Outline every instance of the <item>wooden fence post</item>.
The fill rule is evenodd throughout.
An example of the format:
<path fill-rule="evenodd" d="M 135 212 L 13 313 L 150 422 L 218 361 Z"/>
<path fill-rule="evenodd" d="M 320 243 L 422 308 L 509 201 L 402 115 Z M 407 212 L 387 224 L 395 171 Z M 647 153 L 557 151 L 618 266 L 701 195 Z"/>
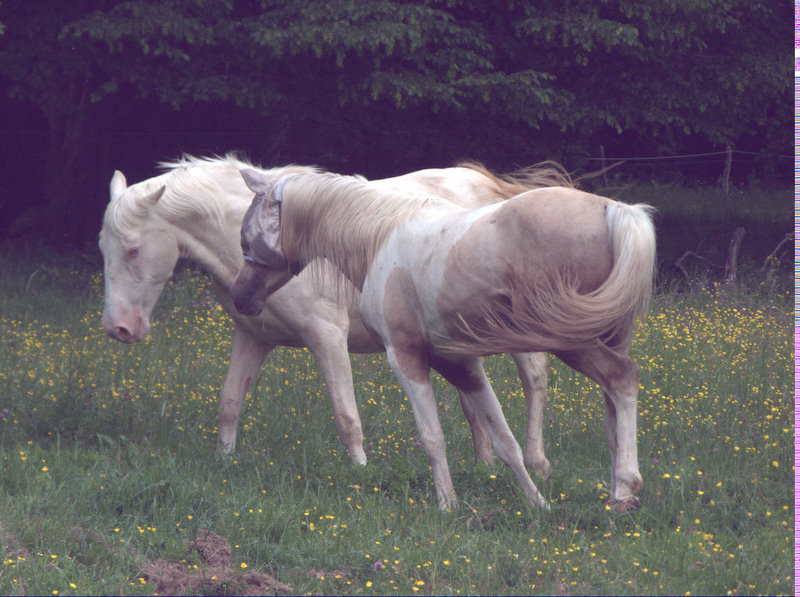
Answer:
<path fill-rule="evenodd" d="M 737 227 L 732 237 L 727 251 L 722 282 L 724 284 L 728 284 L 735 281 L 737 275 L 738 259 L 738 255 L 742 240 L 745 234 L 745 227 Z"/>
<path fill-rule="evenodd" d="M 726 159 L 722 182 L 725 195 L 727 200 L 729 198 L 730 181 L 730 177 L 732 162 L 732 158 L 733 148 L 731 144 L 728 144 L 726 150 Z"/>

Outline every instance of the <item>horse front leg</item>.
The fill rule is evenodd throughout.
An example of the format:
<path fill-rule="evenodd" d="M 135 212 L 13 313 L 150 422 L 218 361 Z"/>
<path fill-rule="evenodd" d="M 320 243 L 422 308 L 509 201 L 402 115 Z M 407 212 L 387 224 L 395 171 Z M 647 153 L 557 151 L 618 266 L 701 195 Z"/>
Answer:
<path fill-rule="evenodd" d="M 218 420 L 217 451 L 223 455 L 231 454 L 235 448 L 239 418 L 245 394 L 250 388 L 256 375 L 266 356 L 275 346 L 259 339 L 243 328 L 237 325 L 234 332 L 229 366 L 221 392 L 218 410 Z"/>
<path fill-rule="evenodd" d="M 422 445 L 426 453 L 431 467 L 440 510 L 445 511 L 459 508 L 447 461 L 445 441 L 438 414 L 436 400 L 430 379 L 429 366 L 424 350 L 405 347 L 397 348 L 390 345 L 387 349 L 387 360 L 407 395 L 411 404 Z"/>
<path fill-rule="evenodd" d="M 516 364 L 526 400 L 528 414 L 526 440 L 524 455 L 524 461 L 526 466 L 533 469 L 538 476 L 549 479 L 551 475 L 551 464 L 545 455 L 543 433 L 544 417 L 547 400 L 547 387 L 548 365 L 547 356 L 543 353 L 516 353 L 511 355 Z"/>
<path fill-rule="evenodd" d="M 305 339 L 306 343 L 316 358 L 329 394 L 334 420 L 340 440 L 346 448 L 352 461 L 356 464 L 365 465 L 367 460 L 364 448 L 364 437 L 354 392 L 352 373 L 347 341 L 349 317 L 344 309 L 339 309 L 336 317 L 329 317 L 312 322 L 308 327 L 308 332 Z"/>

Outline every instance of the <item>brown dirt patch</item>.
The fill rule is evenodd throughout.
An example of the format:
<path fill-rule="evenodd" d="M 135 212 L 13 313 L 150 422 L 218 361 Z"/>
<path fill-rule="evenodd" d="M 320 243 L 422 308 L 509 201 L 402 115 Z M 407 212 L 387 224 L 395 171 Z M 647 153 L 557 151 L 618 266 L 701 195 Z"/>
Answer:
<path fill-rule="evenodd" d="M 155 592 L 164 595 L 186 594 L 203 595 L 280 595 L 294 592 L 290 585 L 280 582 L 269 574 L 258 572 L 245 572 L 232 566 L 231 558 L 232 552 L 230 544 L 222 537 L 211 531 L 202 529 L 197 537 L 188 545 L 187 558 L 179 562 L 160 560 L 146 566 L 142 573 L 142 577 L 149 582 L 156 583 Z M 200 564 L 192 564 L 190 557 L 195 552 L 199 558 Z"/>

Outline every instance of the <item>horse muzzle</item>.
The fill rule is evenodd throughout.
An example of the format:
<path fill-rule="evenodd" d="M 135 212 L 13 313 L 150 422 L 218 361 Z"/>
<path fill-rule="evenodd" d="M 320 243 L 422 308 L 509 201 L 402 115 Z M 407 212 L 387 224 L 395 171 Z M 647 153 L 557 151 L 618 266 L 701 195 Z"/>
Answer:
<path fill-rule="evenodd" d="M 140 317 L 126 318 L 104 318 L 103 326 L 106 334 L 113 339 L 128 344 L 134 344 L 143 340 L 149 329 L 149 323 Z"/>
<path fill-rule="evenodd" d="M 285 269 L 275 269 L 256 263 L 248 261 L 239 271 L 230 289 L 230 294 L 237 311 L 244 315 L 251 316 L 256 316 L 261 312 L 268 297 L 288 282 L 295 274 Z"/>

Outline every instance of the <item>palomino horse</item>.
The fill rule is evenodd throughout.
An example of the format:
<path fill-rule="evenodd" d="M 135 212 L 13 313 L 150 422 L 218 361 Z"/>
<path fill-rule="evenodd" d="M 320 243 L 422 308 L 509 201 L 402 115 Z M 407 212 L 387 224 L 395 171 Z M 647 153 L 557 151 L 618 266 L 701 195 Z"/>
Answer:
<path fill-rule="evenodd" d="M 429 374 L 432 367 L 460 390 L 486 424 L 497 455 L 511 468 L 532 505 L 547 506 L 524 467 L 522 455 L 481 366 L 480 355 L 518 351 L 550 351 L 573 368 L 595 380 L 603 388 L 607 408 L 605 426 L 612 461 L 611 502 L 618 511 L 640 507 L 635 494 L 643 484 L 637 461 L 636 433 L 638 368 L 628 356 L 635 320 L 646 312 L 652 291 L 655 259 L 655 236 L 648 206 L 625 204 L 569 188 L 545 188 L 526 192 L 503 202 L 471 210 L 432 196 L 413 199 L 373 188 L 358 179 L 325 173 L 289 175 L 278 180 L 245 169 L 241 174 L 257 195 L 242 224 L 242 247 L 247 261 L 230 291 L 235 304 L 248 305 L 249 290 L 263 284 L 272 289 L 285 282 L 296 268 L 321 256 L 335 263 L 361 293 L 360 310 L 363 322 L 386 349 L 388 360 L 409 398 L 432 470 L 440 508 L 457 506 Z"/>
<path fill-rule="evenodd" d="M 180 255 L 196 262 L 211 276 L 217 297 L 235 322 L 230 362 L 219 401 L 218 449 L 225 454 L 234 451 L 238 422 L 245 395 L 267 354 L 276 345 L 310 348 L 317 360 L 329 392 L 339 436 L 355 463 L 366 463 L 360 418 L 356 406 L 348 351 L 366 353 L 383 351 L 361 323 L 356 293 L 339 294 L 331 282 L 321 282 L 304 271 L 273 296 L 259 315 L 245 318 L 234 309 L 228 290 L 241 265 L 240 230 L 242 219 L 253 198 L 238 170 L 254 166 L 229 156 L 211 159 L 188 158 L 165 165 L 167 173 L 128 187 L 122 174 L 116 171 L 110 185 L 111 199 L 105 214 L 99 244 L 104 256 L 105 287 L 104 326 L 109 336 L 128 343 L 140 342 L 148 332 L 150 314 Z M 534 185 L 549 182 L 531 170 L 517 179 L 500 180 L 478 166 L 423 171 L 370 183 L 377 188 L 410 194 L 425 192 L 447 196 L 473 207 L 500 201 Z M 529 412 L 525 462 L 539 474 L 548 477 L 551 467 L 544 453 L 542 422 L 546 398 L 546 358 L 541 354 L 513 354 L 519 370 Z M 493 459 L 489 437 L 465 402 L 472 427 L 476 458 L 487 463 Z M 314 168 L 291 166 L 261 171 L 264 176 L 275 179 L 286 174 L 312 172 Z"/>

